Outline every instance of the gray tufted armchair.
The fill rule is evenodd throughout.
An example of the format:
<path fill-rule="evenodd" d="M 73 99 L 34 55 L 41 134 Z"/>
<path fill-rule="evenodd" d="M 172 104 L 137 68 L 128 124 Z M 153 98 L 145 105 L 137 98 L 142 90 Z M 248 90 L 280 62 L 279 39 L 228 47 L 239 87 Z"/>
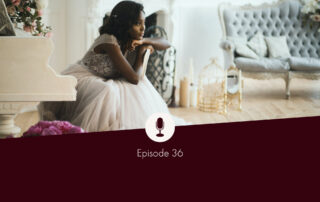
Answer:
<path fill-rule="evenodd" d="M 256 7 L 248 5 L 237 7 L 222 3 L 219 7 L 220 20 L 224 36 L 220 47 L 224 50 L 225 64 L 226 68 L 230 67 L 231 63 L 235 63 L 237 67 L 241 69 L 244 76 L 256 79 L 284 78 L 286 85 L 286 97 L 290 98 L 290 82 L 292 78 L 320 79 L 320 32 L 317 32 L 318 26 L 311 27 L 309 22 L 303 22 L 300 12 L 302 6 L 299 0 L 282 0 L 273 4 L 264 4 Z M 262 33 L 264 37 L 273 36 L 286 36 L 287 44 L 291 56 L 286 58 L 269 58 L 268 56 L 257 59 L 250 59 L 241 57 L 235 53 L 235 45 L 227 37 L 245 37 L 249 39 L 258 32 Z"/>

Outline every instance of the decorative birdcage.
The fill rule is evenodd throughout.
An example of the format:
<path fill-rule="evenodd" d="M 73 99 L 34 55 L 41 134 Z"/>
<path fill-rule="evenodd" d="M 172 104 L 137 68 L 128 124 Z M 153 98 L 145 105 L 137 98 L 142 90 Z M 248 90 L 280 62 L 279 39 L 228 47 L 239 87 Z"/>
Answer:
<path fill-rule="evenodd" d="M 203 68 L 199 75 L 198 94 L 198 106 L 199 110 L 207 112 L 215 112 L 223 114 L 227 112 L 227 82 L 227 75 L 223 68 L 218 64 L 216 59 L 211 59 L 211 63 Z"/>

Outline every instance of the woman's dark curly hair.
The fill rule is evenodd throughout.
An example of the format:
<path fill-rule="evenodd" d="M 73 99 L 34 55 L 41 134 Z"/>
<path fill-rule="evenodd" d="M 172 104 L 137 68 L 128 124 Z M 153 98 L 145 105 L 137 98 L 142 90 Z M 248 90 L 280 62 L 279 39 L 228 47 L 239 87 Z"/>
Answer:
<path fill-rule="evenodd" d="M 121 44 L 127 44 L 130 40 L 130 38 L 129 31 L 132 26 L 137 23 L 139 16 L 141 11 L 144 12 L 143 10 L 144 8 L 142 4 L 134 2 L 135 1 L 122 1 L 116 5 L 109 16 L 106 15 L 103 20 L 103 24 L 99 29 L 100 35 L 107 33 L 107 34 L 114 35 L 120 43 Z"/>

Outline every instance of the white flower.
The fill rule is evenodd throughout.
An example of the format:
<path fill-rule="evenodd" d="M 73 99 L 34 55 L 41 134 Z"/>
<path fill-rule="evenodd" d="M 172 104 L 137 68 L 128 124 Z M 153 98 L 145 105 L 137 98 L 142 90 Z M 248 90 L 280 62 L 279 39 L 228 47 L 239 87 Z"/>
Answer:
<path fill-rule="evenodd" d="M 35 13 L 35 9 L 33 8 L 31 8 L 30 12 L 33 16 Z"/>
<path fill-rule="evenodd" d="M 320 15 L 318 14 L 316 15 L 311 15 L 310 17 L 313 21 L 318 22 L 320 22 Z"/>
<path fill-rule="evenodd" d="M 35 0 L 38 11 L 39 10 L 46 8 L 48 5 L 48 0 Z"/>
<path fill-rule="evenodd" d="M 320 9 L 320 6 L 317 0 L 303 0 L 303 2 L 304 6 L 302 7 L 301 12 L 305 14 L 311 13 L 315 13 L 317 9 Z"/>

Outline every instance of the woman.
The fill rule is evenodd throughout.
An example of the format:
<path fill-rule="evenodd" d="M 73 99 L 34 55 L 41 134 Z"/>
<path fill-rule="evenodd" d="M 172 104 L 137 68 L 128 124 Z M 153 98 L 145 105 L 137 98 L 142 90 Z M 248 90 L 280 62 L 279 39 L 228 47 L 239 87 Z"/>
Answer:
<path fill-rule="evenodd" d="M 142 4 L 131 1 L 122 1 L 114 7 L 109 18 L 105 16 L 103 26 L 99 29 L 100 34 L 82 60 L 76 64 L 69 67 L 63 74 L 75 76 L 78 81 L 77 88 L 77 98 L 76 102 L 51 103 L 45 103 L 41 106 L 43 118 L 47 120 L 57 119 L 70 121 L 72 124 L 80 126 L 88 132 L 127 129 L 144 128 L 146 120 L 154 113 L 169 113 L 168 109 L 164 101 L 145 76 L 139 80 L 143 61 L 143 57 L 147 49 L 154 50 L 162 50 L 167 48 L 171 45 L 167 41 L 161 38 L 143 38 L 145 29 L 145 18 Z M 177 124 L 186 124 L 183 120 L 173 117 Z"/>

